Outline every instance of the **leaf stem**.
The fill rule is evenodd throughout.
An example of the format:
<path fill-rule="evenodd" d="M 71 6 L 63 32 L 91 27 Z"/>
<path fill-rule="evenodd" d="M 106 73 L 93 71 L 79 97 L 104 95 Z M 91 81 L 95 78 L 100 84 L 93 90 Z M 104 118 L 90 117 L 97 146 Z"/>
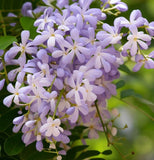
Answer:
<path fill-rule="evenodd" d="M 154 121 L 154 118 L 144 111 L 138 107 L 135 106 L 135 105 L 128 103 L 130 102 L 124 101 L 124 100 L 119 98 L 115 96 L 112 96 L 122 102 L 135 109 L 140 111 L 141 112 L 146 116 L 153 121 Z"/>
<path fill-rule="evenodd" d="M 108 144 L 108 147 L 111 143 L 110 142 L 107 134 L 105 125 L 101 116 L 97 102 L 97 99 L 95 102 L 96 109 L 99 117 L 104 131 Z"/>
<path fill-rule="evenodd" d="M 6 33 L 6 29 L 5 24 L 3 18 L 2 12 L 0 10 L 0 20 L 2 24 L 2 27 L 4 36 L 8 35 Z"/>
<path fill-rule="evenodd" d="M 55 74 L 55 76 L 48 90 L 51 94 L 53 83 L 54 85 L 55 80 L 57 76 Z"/>
<path fill-rule="evenodd" d="M 53 120 L 54 119 L 57 111 L 58 106 L 62 97 L 64 90 L 63 88 L 60 92 L 56 105 L 53 116 Z"/>
<path fill-rule="evenodd" d="M 6 83 L 9 84 L 8 76 L 5 63 L 4 59 L 5 51 L 4 52 L 2 56 L 2 59 L 1 60 L 3 65 L 5 76 Z"/>

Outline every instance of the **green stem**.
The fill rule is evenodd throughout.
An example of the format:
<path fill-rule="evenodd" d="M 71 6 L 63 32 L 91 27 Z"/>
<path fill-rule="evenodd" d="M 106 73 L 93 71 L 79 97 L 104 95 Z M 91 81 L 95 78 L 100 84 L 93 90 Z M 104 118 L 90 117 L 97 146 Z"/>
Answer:
<path fill-rule="evenodd" d="M 53 8 L 57 9 L 62 15 L 62 10 L 56 5 L 53 3 L 50 4 L 54 7 Z"/>
<path fill-rule="evenodd" d="M 4 36 L 8 35 L 6 33 L 6 29 L 5 24 L 3 18 L 2 12 L 0 10 L 0 20 L 2 24 L 2 27 L 4 35 Z"/>
<path fill-rule="evenodd" d="M 54 84 L 56 77 L 57 76 L 55 76 L 52 82 L 50 88 L 49 86 L 48 92 L 50 92 L 51 94 L 53 84 Z"/>
<path fill-rule="evenodd" d="M 57 111 L 58 106 L 62 97 L 64 90 L 63 88 L 60 92 L 56 105 L 53 116 L 53 120 L 54 119 Z"/>
<path fill-rule="evenodd" d="M 0 10 L 0 12 L 20 12 L 22 10 L 20 9 L 7 9 L 3 10 L 4 9 Z"/>
<path fill-rule="evenodd" d="M 111 143 L 110 142 L 107 134 L 105 125 L 101 116 L 97 102 L 97 99 L 95 102 L 96 109 L 99 117 L 104 131 L 108 144 L 108 147 Z"/>
<path fill-rule="evenodd" d="M 3 55 L 2 54 L 2 59 L 1 60 L 3 65 L 5 76 L 6 83 L 9 84 L 8 76 L 5 63 L 4 59 L 5 51 Z"/>

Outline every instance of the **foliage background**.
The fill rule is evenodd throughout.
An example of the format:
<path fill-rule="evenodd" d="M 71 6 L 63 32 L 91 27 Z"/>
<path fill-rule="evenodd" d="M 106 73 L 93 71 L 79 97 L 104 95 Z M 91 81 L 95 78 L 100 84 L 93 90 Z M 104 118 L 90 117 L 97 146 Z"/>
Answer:
<path fill-rule="evenodd" d="M 117 137 L 124 137 L 124 139 L 120 140 L 121 144 L 116 144 L 118 149 L 122 154 L 127 155 L 128 153 L 128 159 L 133 160 L 154 160 L 154 154 L 153 150 L 154 146 L 154 140 L 153 136 L 154 130 L 154 122 L 147 116 L 154 117 L 153 113 L 154 109 L 154 70 L 147 70 L 142 68 L 138 73 L 132 73 L 126 74 L 125 72 L 121 72 L 122 75 L 120 80 L 124 80 L 126 85 L 118 90 L 118 97 L 121 91 L 127 89 L 132 89 L 134 95 L 134 92 L 140 95 L 142 98 L 138 99 L 131 96 L 123 100 L 126 102 L 122 102 L 122 101 L 113 97 L 109 100 L 108 105 L 109 109 L 116 107 L 118 107 L 118 109 L 121 114 L 120 118 L 116 120 L 116 124 L 122 127 L 126 124 L 128 125 L 128 128 L 124 130 L 123 129 L 119 129 Z M 133 9 L 140 9 L 144 17 L 145 17 L 150 21 L 154 21 L 154 0 L 124 0 L 124 2 L 128 4 L 129 8 L 127 12 L 121 15 L 128 18 L 130 14 Z M 6 96 L 4 91 L 0 91 L 0 96 L 0 143 L 3 144 L 5 139 L 12 131 L 12 127 L 11 123 L 6 127 L 5 133 L 2 129 L 1 126 L 4 126 L 7 122 L 11 122 L 11 118 L 15 116 L 15 112 L 10 110 L 10 115 L 2 119 L 2 114 L 8 111 L 8 110 L 2 103 L 4 97 Z M 118 160 L 122 159 L 119 153 L 112 147 L 107 147 L 106 141 L 104 135 L 100 134 L 100 140 L 87 140 L 86 142 L 90 145 L 90 149 L 96 149 L 101 151 L 107 149 L 111 149 L 114 153 L 110 156 L 102 156 L 108 160 Z M 0 9 L 5 17 L 6 13 L 8 13 L 8 10 L 20 9 L 23 3 L 27 1 L 27 0 L 0 0 Z M 21 154 L 20 159 L 29 160 L 25 158 L 33 149 L 33 157 L 41 160 L 42 158 L 45 160 L 45 158 L 42 153 L 37 156 L 37 152 L 34 152 L 34 146 L 32 145 L 25 149 Z M 9 157 L 5 157 L 5 160 L 18 159 L 18 156 L 11 156 Z M 0 159 L 4 160 L 4 157 L 1 155 L 4 151 L 0 145 Z M 35 8 L 35 6 L 39 0 L 29 0 L 33 3 L 33 7 Z M 113 24 L 113 17 L 109 17 L 108 23 Z M 154 50 L 154 42 L 151 48 L 147 52 Z M 133 64 L 128 62 L 128 65 L 131 70 Z M 46 160 L 51 156 L 46 154 Z M 82 144 L 79 140 L 76 144 Z M 127 105 L 128 102 L 133 105 Z M 2 31 L 0 27 L 0 34 Z M 131 154 L 133 151 L 134 155 Z M 20 134 L 17 136 L 20 137 Z M 12 144 L 12 146 L 16 144 Z"/>

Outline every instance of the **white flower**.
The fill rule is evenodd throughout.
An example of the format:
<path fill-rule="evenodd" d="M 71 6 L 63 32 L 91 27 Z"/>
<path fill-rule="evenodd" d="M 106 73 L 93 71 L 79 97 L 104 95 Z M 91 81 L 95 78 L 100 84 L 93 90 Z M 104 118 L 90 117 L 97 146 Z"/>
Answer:
<path fill-rule="evenodd" d="M 47 124 L 46 122 L 43 126 L 40 127 L 40 131 L 41 133 L 45 132 L 45 136 L 49 137 L 53 135 L 54 136 L 56 137 L 60 135 L 60 131 L 63 132 L 63 128 L 60 127 L 61 121 L 60 123 L 60 119 L 57 119 L 53 120 L 50 116 L 47 120 Z"/>

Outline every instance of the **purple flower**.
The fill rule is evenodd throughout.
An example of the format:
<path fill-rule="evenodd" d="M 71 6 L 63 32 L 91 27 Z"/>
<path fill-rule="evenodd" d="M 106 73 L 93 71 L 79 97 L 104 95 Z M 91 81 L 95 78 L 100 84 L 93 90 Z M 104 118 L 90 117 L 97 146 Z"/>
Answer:
<path fill-rule="evenodd" d="M 48 25 L 47 28 L 47 30 L 44 30 L 41 34 L 41 35 L 36 36 L 32 43 L 34 45 L 39 45 L 45 42 L 46 41 L 47 41 L 47 45 L 49 49 L 52 49 L 55 45 L 56 41 L 59 39 L 63 39 L 63 35 L 61 31 L 60 30 L 56 30 L 56 31 L 51 27 Z"/>
<path fill-rule="evenodd" d="M 26 58 L 20 57 L 16 60 L 14 60 L 14 65 L 17 64 L 18 66 L 18 63 L 20 67 L 17 68 L 12 70 L 8 73 L 8 78 L 10 81 L 14 81 L 14 80 L 17 74 L 17 81 L 21 83 L 22 83 L 25 75 L 24 68 L 24 67 L 26 63 Z"/>
<path fill-rule="evenodd" d="M 44 94 L 47 98 L 47 102 L 50 102 L 51 111 L 54 112 L 56 104 L 55 100 L 57 96 L 57 92 L 55 91 L 50 92 L 52 93 L 47 92 Z"/>
<path fill-rule="evenodd" d="M 148 20 L 145 24 L 147 30 L 151 36 L 154 36 L 154 22 L 148 23 Z"/>
<path fill-rule="evenodd" d="M 96 80 L 95 84 L 103 87 L 104 90 L 103 91 L 100 97 L 99 95 L 99 98 L 103 98 L 103 97 L 108 99 L 112 96 L 110 95 L 116 95 L 117 94 L 116 90 L 116 86 L 114 84 L 113 85 L 111 81 L 108 81 L 103 78 L 105 77 L 101 77 L 101 78 Z"/>
<path fill-rule="evenodd" d="M 126 18 L 122 17 L 120 17 L 116 19 L 120 19 L 121 23 L 121 26 L 129 27 L 131 25 L 135 25 L 137 27 L 144 26 L 145 20 L 145 18 L 143 18 L 140 10 L 133 10 L 130 15 L 130 17 L 129 22 Z"/>
<path fill-rule="evenodd" d="M 9 14 L 6 16 L 10 17 L 16 17 L 18 16 L 13 13 L 8 13 Z M 16 24 L 17 23 L 10 23 L 10 26 L 14 27 Z"/>
<path fill-rule="evenodd" d="M 69 0 L 58 0 L 57 2 L 57 6 L 61 8 L 62 8 L 68 5 L 69 4 Z"/>
<path fill-rule="evenodd" d="M 84 115 L 87 115 L 89 111 L 89 110 L 86 104 L 82 101 L 80 105 L 78 105 L 78 104 L 72 107 L 74 110 L 73 109 L 74 112 L 70 115 L 69 116 L 68 121 L 69 119 L 71 123 L 75 123 L 78 119 L 80 113 Z"/>
<path fill-rule="evenodd" d="M 21 84 L 17 81 L 15 85 L 15 89 L 11 83 L 7 86 L 7 90 L 11 93 L 13 94 L 8 96 L 3 100 L 4 105 L 7 105 L 5 106 L 10 107 L 12 103 L 12 98 L 13 100 L 13 102 L 17 104 L 18 105 L 20 101 L 20 97 L 22 99 L 26 98 L 25 99 L 27 98 L 26 93 L 27 95 L 30 91 L 30 87 L 29 86 L 20 88 Z"/>
<path fill-rule="evenodd" d="M 75 72 L 75 70 L 73 74 L 70 78 L 66 79 L 66 84 L 68 84 L 72 89 L 66 94 L 66 98 L 70 98 L 74 97 L 75 99 L 76 104 L 81 105 L 81 103 L 82 99 L 85 101 L 86 101 L 87 95 L 86 89 L 82 86 L 81 87 L 83 75 L 81 72 Z M 81 98 L 80 94 L 81 95 L 82 95 L 83 98 Z"/>
<path fill-rule="evenodd" d="M 114 27 L 111 26 L 106 23 L 103 24 L 103 29 L 106 31 L 101 31 L 97 33 L 96 37 L 99 41 L 100 39 L 100 44 L 105 47 L 106 46 L 110 44 L 115 44 L 119 43 L 120 39 L 121 41 L 122 36 L 123 35 L 119 34 L 120 22 L 119 20 L 115 20 L 114 23 Z"/>
<path fill-rule="evenodd" d="M 15 124 L 15 126 L 13 128 L 13 132 L 17 133 L 26 121 L 28 119 L 23 115 L 18 117 L 17 117 L 13 119 L 13 124 Z"/>
<path fill-rule="evenodd" d="M 100 78 L 102 75 L 102 71 L 98 69 L 89 68 L 88 66 L 82 66 L 84 65 L 80 66 L 79 71 L 83 73 L 83 76 L 86 80 L 87 78 L 89 82 L 94 81 L 98 78 Z"/>
<path fill-rule="evenodd" d="M 28 42 L 29 37 L 30 35 L 29 31 L 25 30 L 21 32 L 21 43 L 18 45 L 15 44 L 8 52 L 7 54 L 8 54 L 7 56 L 11 58 L 11 59 L 15 57 L 18 53 L 19 51 L 21 54 L 20 56 L 24 58 L 26 57 L 25 54 L 26 53 L 30 54 L 35 53 L 37 52 L 37 48 L 32 46 L 31 42 Z"/>
<path fill-rule="evenodd" d="M 143 66 L 141 65 L 144 65 L 144 68 L 149 69 L 153 69 L 154 67 L 154 61 L 150 58 L 153 58 L 154 56 L 154 52 L 150 52 L 152 53 L 148 56 L 144 57 L 141 55 L 136 55 L 135 58 L 136 63 L 137 62 L 133 69 L 134 72 L 137 72 L 139 70 L 141 70 L 139 69 Z"/>
<path fill-rule="evenodd" d="M 85 131 L 88 131 L 88 137 L 91 138 L 99 138 L 99 136 L 97 132 L 99 131 L 103 131 L 103 129 L 101 125 L 100 124 L 99 118 L 94 116 L 96 116 L 96 112 L 97 111 L 93 110 L 87 115 L 86 114 L 86 118 L 83 119 L 83 125 L 89 128 L 85 129 Z"/>
<path fill-rule="evenodd" d="M 32 10 L 32 3 L 30 2 L 25 2 L 22 7 L 21 12 L 23 16 L 33 17 Z"/>
<path fill-rule="evenodd" d="M 128 6 L 123 2 L 119 2 L 112 8 L 115 8 L 120 11 L 123 12 L 127 11 L 128 10 Z"/>
<path fill-rule="evenodd" d="M 151 37 L 148 35 L 143 33 L 142 31 L 138 32 L 137 27 L 135 25 L 131 25 L 129 28 L 132 34 L 131 34 L 127 37 L 128 41 L 125 45 L 124 43 L 123 50 L 123 52 L 126 52 L 129 48 L 131 56 L 135 56 L 133 55 L 137 54 L 138 49 L 138 45 L 143 49 L 148 49 L 148 44 L 143 41 L 149 42 L 150 40 L 151 42 Z"/>
<path fill-rule="evenodd" d="M 57 119 L 53 120 L 50 116 L 47 120 L 47 122 L 40 127 L 40 131 L 41 133 L 45 133 L 45 136 L 49 137 L 53 135 L 54 136 L 56 137 L 60 135 L 60 132 L 63 132 L 63 130 L 60 126 L 61 122 L 60 119 Z"/>
<path fill-rule="evenodd" d="M 71 17 L 70 12 L 68 9 L 64 9 L 66 10 L 63 10 L 62 16 L 60 13 L 55 13 L 55 18 L 56 22 L 58 25 L 58 29 L 64 31 L 64 32 L 69 31 L 69 30 L 74 28 L 76 23 L 76 17 L 72 15 Z"/>
<path fill-rule="evenodd" d="M 4 86 L 5 82 L 5 79 L 1 79 L 3 80 L 0 80 L 0 90 L 2 90 Z"/>
<path fill-rule="evenodd" d="M 83 63 L 85 61 L 85 57 L 89 55 L 90 50 L 82 45 L 82 43 L 80 43 L 79 31 L 75 28 L 73 29 L 72 29 L 70 33 L 71 37 L 67 37 L 68 39 L 68 41 L 66 41 L 62 39 L 58 39 L 57 41 L 61 49 L 62 50 L 55 50 L 52 54 L 52 55 L 54 58 L 58 58 L 62 56 L 61 62 L 63 63 L 61 64 L 67 64 L 71 62 L 75 54 L 80 63 Z M 70 43 L 68 42 L 69 40 L 70 42 Z"/>
<path fill-rule="evenodd" d="M 89 6 L 92 2 L 92 0 L 86 0 L 82 1 L 80 0 L 79 3 L 80 6 L 76 5 L 78 4 L 73 4 L 70 6 L 70 10 L 73 12 L 77 19 L 77 27 L 78 29 L 82 29 L 85 22 L 89 22 L 89 23 L 92 27 L 96 27 L 97 21 L 98 20 L 102 19 L 102 13 L 100 9 L 96 9 L 96 8 L 89 9 Z"/>
<path fill-rule="evenodd" d="M 97 69 L 99 69 L 103 67 L 105 71 L 106 72 L 108 73 L 111 69 L 111 64 L 115 62 L 116 61 L 116 57 L 115 56 L 110 54 L 105 51 L 105 49 L 102 49 L 101 46 L 98 46 L 94 54 L 94 55 L 89 61 L 87 65 L 89 66 L 93 66 Z"/>
<path fill-rule="evenodd" d="M 40 153 L 43 149 L 43 145 L 42 141 L 37 141 L 36 144 L 36 148 Z"/>
<path fill-rule="evenodd" d="M 37 31 L 37 32 L 41 32 L 40 31 L 45 29 L 49 23 L 50 27 L 51 25 L 52 27 L 55 22 L 54 17 L 50 15 L 53 15 L 51 14 L 53 10 L 51 8 L 47 8 L 44 12 L 44 13 L 40 18 L 35 21 L 34 26 L 38 26 Z"/>

